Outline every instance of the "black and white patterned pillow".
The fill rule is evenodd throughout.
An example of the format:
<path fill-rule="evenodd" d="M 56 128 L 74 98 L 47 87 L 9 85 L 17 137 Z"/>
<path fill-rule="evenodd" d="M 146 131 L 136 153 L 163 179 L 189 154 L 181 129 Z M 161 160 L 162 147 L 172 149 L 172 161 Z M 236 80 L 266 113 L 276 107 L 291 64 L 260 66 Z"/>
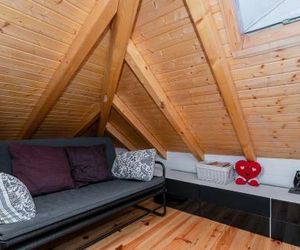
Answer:
<path fill-rule="evenodd" d="M 131 179 L 145 181 L 149 181 L 153 178 L 155 162 L 156 153 L 156 149 L 148 149 L 146 150 L 132 151 L 124 153 L 117 155 L 112 168 L 112 172 L 115 177 L 125 179 Z"/>
<path fill-rule="evenodd" d="M 27 188 L 20 180 L 13 176 L 4 173 L 0 173 L 0 224 L 6 224 L 29 220 L 35 217 L 36 211 L 35 205 L 31 195 Z"/>

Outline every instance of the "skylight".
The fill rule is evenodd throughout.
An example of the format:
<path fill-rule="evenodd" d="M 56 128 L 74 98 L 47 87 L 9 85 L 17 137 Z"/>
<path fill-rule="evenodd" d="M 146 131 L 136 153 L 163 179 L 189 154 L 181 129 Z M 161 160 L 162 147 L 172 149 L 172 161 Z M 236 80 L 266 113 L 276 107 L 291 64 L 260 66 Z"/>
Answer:
<path fill-rule="evenodd" d="M 247 33 L 279 24 L 285 25 L 296 21 L 300 21 L 300 0 L 236 0 L 236 3 L 241 23 L 241 27 L 244 33 Z"/>

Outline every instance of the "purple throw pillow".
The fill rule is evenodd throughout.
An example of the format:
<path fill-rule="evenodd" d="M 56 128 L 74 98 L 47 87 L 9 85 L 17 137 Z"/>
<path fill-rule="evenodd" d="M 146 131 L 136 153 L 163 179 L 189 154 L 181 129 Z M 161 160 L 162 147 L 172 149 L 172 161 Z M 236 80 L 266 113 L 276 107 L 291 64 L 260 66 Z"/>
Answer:
<path fill-rule="evenodd" d="M 74 183 L 71 174 L 71 169 L 63 147 L 54 147 L 11 143 L 10 146 L 10 150 L 13 162 L 13 174 L 25 184 L 33 196 L 74 188 Z"/>
<path fill-rule="evenodd" d="M 78 187 L 86 185 L 91 183 L 108 180 L 112 179 L 112 174 L 107 162 L 105 150 L 105 146 L 99 145 L 98 146 L 80 147 L 66 147 L 65 149 L 67 153 L 71 167 L 72 176 L 76 186 Z"/>

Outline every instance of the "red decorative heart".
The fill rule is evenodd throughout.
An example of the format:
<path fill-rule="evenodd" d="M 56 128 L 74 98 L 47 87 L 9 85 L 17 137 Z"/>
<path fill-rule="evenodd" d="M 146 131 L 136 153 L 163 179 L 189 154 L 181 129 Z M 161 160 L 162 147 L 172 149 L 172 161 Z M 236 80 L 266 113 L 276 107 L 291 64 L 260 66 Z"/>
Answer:
<path fill-rule="evenodd" d="M 252 186 L 256 186 L 255 187 L 259 186 L 259 182 L 255 179 L 251 179 L 253 180 L 249 180 L 248 184 Z"/>
<path fill-rule="evenodd" d="M 236 184 L 241 185 L 243 185 L 247 183 L 247 182 L 244 178 L 240 177 L 239 176 L 236 180 Z"/>
<path fill-rule="evenodd" d="M 237 162 L 235 166 L 236 172 L 247 181 L 256 178 L 260 173 L 262 169 L 260 164 L 256 162 L 252 161 L 249 161 L 241 160 Z"/>

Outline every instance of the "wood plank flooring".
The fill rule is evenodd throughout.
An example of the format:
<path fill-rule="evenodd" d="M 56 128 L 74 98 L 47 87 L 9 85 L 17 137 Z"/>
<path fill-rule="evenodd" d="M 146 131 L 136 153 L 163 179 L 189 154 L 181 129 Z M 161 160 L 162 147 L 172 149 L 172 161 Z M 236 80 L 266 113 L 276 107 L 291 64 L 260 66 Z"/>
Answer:
<path fill-rule="evenodd" d="M 300 249 L 300 248 L 255 234 L 226 225 L 204 218 L 174 209 L 168 208 L 167 216 L 163 217 L 149 215 L 88 248 L 90 250 L 103 250 L 112 249 L 116 250 L 147 249 L 181 250 L 190 249 L 200 250 L 204 249 L 243 250 L 241 249 L 254 250 L 275 250 Z M 99 224 L 79 235 L 67 240 L 55 247 L 56 250 L 65 249 L 75 249 L 92 240 L 113 227 L 118 223 L 123 223 L 136 216 L 138 216 L 143 212 L 134 208 L 130 208 L 111 219 Z M 154 204 L 148 202 L 147 205 L 154 206 Z"/>

